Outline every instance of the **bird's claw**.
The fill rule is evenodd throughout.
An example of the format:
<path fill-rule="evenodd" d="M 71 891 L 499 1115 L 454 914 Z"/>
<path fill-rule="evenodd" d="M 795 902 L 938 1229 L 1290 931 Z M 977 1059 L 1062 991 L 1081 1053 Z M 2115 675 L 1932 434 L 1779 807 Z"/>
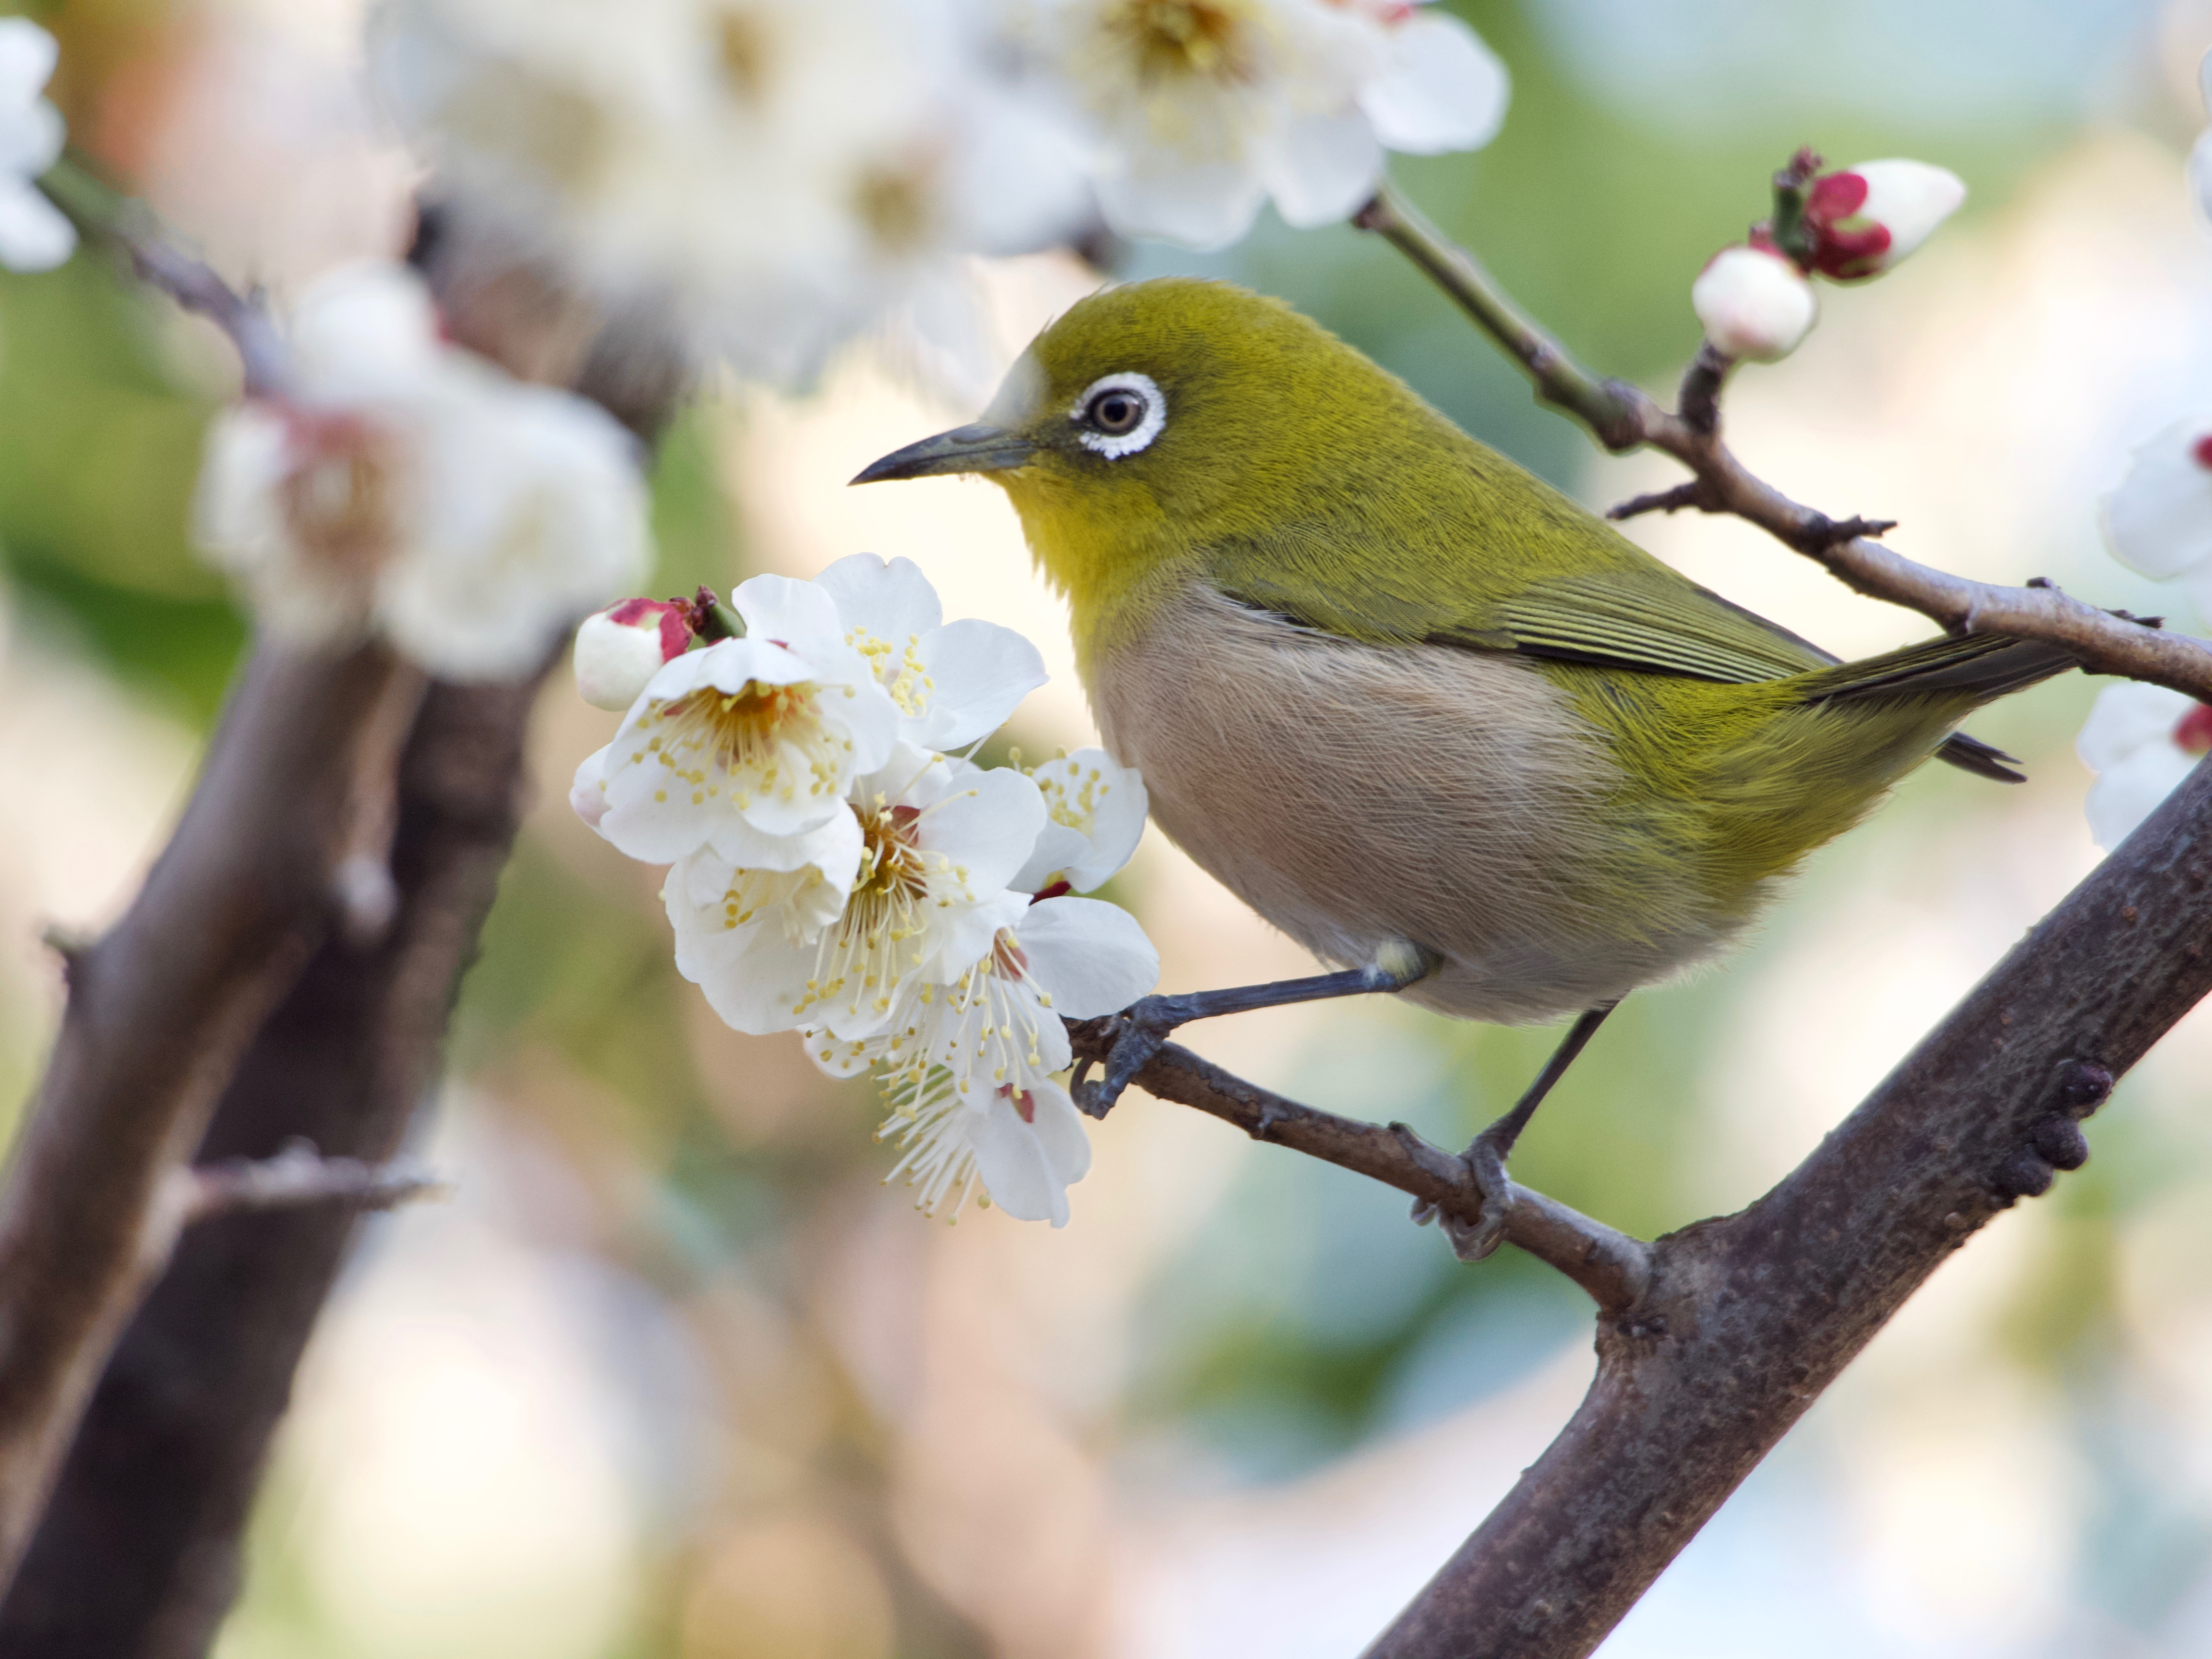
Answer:
<path fill-rule="evenodd" d="M 1071 1083 L 1071 1096 L 1080 1110 L 1091 1117 L 1103 1120 L 1139 1073 L 1156 1057 L 1171 1033 L 1188 1018 L 1171 997 L 1151 996 L 1141 1000 L 1107 1022 L 1112 1040 L 1097 1080 L 1088 1079 L 1089 1062 L 1079 1067 Z"/>
<path fill-rule="evenodd" d="M 1494 1252 L 1504 1238 L 1507 1220 L 1512 1206 L 1511 1184 L 1506 1175 L 1503 1158 L 1492 1143 L 1479 1136 L 1469 1147 L 1465 1160 L 1483 1201 L 1479 1219 L 1470 1224 L 1448 1213 L 1440 1216 L 1440 1224 L 1459 1261 L 1470 1263 L 1484 1260 Z"/>

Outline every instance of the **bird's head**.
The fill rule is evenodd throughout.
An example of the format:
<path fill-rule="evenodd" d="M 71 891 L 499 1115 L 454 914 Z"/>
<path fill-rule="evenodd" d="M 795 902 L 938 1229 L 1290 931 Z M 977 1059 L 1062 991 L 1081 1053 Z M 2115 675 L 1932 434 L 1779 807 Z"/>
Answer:
<path fill-rule="evenodd" d="M 923 440 L 877 460 L 854 483 L 956 473 L 984 475 L 1006 489 L 1021 516 L 1034 555 L 1084 617 L 1150 586 L 1147 578 L 1201 556 L 1204 549 L 1309 514 L 1334 487 L 1346 453 L 1367 452 L 1378 415 L 1415 400 L 1394 379 L 1285 304 L 1219 282 L 1168 277 L 1108 289 L 1079 301 L 1030 343 L 979 421 Z"/>

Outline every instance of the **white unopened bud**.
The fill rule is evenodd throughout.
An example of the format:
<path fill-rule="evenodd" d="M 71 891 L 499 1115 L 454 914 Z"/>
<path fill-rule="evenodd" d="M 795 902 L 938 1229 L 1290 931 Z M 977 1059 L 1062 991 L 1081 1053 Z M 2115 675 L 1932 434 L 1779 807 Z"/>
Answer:
<path fill-rule="evenodd" d="M 1814 179 L 1807 194 L 1805 220 L 1812 246 L 1812 267 L 1820 274 L 1842 281 L 1882 274 L 1917 249 L 1966 199 L 1964 181 L 1947 169 L 1912 160 L 1893 159 L 1863 163 Z"/>
<path fill-rule="evenodd" d="M 1711 345 L 1728 357 L 1771 362 L 1788 355 L 1800 343 L 1815 319 L 1818 306 L 1810 284 L 1792 262 L 1778 252 L 1759 246 L 1739 246 L 1724 249 L 1711 259 L 1692 286 L 1692 304 Z"/>
<path fill-rule="evenodd" d="M 672 603 L 631 598 L 589 617 L 578 628 L 574 651 L 574 670 L 579 694 L 593 707 L 617 712 L 628 711 L 660 667 L 689 647 L 691 634 L 684 605 Z"/>

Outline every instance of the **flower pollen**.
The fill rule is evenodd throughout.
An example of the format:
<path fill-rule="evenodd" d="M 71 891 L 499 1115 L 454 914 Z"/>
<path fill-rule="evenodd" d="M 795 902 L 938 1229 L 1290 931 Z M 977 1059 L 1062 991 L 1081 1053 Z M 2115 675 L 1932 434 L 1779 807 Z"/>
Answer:
<path fill-rule="evenodd" d="M 776 686 L 749 680 L 734 693 L 706 687 L 653 708 L 637 727 L 640 735 L 652 733 L 643 752 L 655 755 L 673 776 L 703 796 L 715 796 L 726 788 L 741 811 L 757 797 L 793 801 L 802 787 L 811 799 L 838 793 L 842 763 L 852 744 L 827 727 L 817 708 L 817 688 L 807 682 Z"/>
<path fill-rule="evenodd" d="M 1115 0 L 1103 20 L 1107 32 L 1119 38 L 1135 58 L 1139 82 L 1148 84 L 1171 78 L 1189 77 L 1231 83 L 1250 81 L 1255 70 L 1252 30 L 1255 19 L 1249 0 Z"/>

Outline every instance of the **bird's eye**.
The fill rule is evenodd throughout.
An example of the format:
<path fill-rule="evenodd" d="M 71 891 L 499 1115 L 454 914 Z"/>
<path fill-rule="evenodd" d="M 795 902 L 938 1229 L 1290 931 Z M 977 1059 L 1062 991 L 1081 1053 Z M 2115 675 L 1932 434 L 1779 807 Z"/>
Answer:
<path fill-rule="evenodd" d="M 1142 398 L 1133 392 L 1116 388 L 1100 393 L 1091 400 L 1088 411 L 1089 422 L 1097 430 L 1109 435 L 1121 435 L 1133 430 L 1142 419 L 1146 405 Z"/>
<path fill-rule="evenodd" d="M 1085 447 L 1109 459 L 1118 459 L 1146 448 L 1165 426 L 1166 402 L 1157 384 L 1148 375 L 1131 371 L 1109 374 L 1092 383 L 1075 402 L 1069 416 L 1079 428 L 1077 438 Z"/>

